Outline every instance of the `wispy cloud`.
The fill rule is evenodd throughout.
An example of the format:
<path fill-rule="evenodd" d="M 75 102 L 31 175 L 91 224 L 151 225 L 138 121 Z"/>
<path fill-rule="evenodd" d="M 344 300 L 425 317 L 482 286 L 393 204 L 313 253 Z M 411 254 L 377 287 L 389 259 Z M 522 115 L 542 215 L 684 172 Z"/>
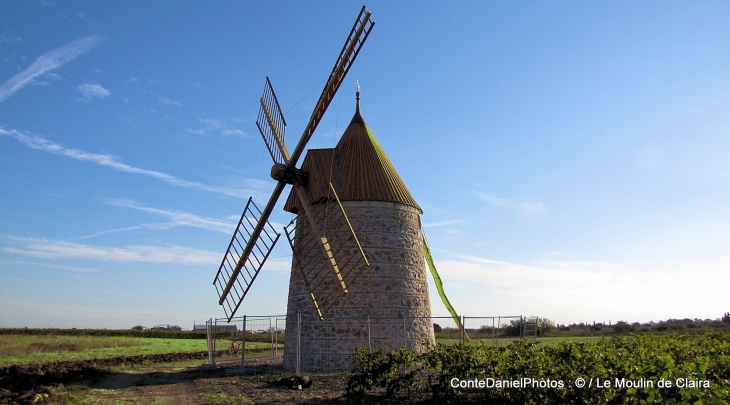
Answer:
<path fill-rule="evenodd" d="M 58 68 L 89 51 L 102 41 L 99 37 L 92 36 L 73 41 L 53 51 L 48 52 L 42 55 L 29 67 L 22 72 L 12 77 L 3 83 L 0 87 L 0 102 L 4 101 L 26 85 L 32 82 L 37 77 L 47 72 Z"/>
<path fill-rule="evenodd" d="M 180 106 L 183 105 L 179 102 L 168 99 L 170 98 L 164 97 L 162 97 L 158 99 L 161 104 L 175 106 Z"/>
<path fill-rule="evenodd" d="M 446 221 L 443 221 L 431 223 L 423 223 L 422 226 L 424 228 L 438 227 L 451 225 L 463 222 L 463 220 L 450 220 Z"/>
<path fill-rule="evenodd" d="M 0 42 L 5 43 L 12 44 L 16 44 L 22 42 L 22 41 L 21 37 L 17 36 L 12 36 L 0 35 Z"/>
<path fill-rule="evenodd" d="M 95 97 L 100 98 L 108 97 L 110 95 L 110 91 L 101 86 L 102 85 L 96 84 L 85 83 L 78 86 L 78 89 L 82 94 L 85 100 L 88 100 Z"/>
<path fill-rule="evenodd" d="M 138 225 L 127 227 L 108 230 L 102 231 L 87 235 L 79 236 L 80 237 L 69 238 L 70 241 L 86 239 L 93 238 L 95 237 L 113 233 L 123 232 L 141 229 L 147 227 L 147 223 L 143 225 Z"/>
<path fill-rule="evenodd" d="M 186 132 L 197 135 L 209 135 L 213 133 L 218 133 L 225 136 L 246 136 L 245 132 L 237 128 L 230 127 L 223 124 L 220 120 L 216 119 L 199 119 L 198 121 L 202 124 L 200 127 L 193 129 L 187 129 Z"/>
<path fill-rule="evenodd" d="M 99 270 L 95 268 L 82 267 L 57 265 L 45 263 L 35 262 L 13 261 L 0 261 L 0 264 L 17 264 L 31 266 L 35 268 L 40 267 L 50 268 L 73 272 L 78 273 L 85 273 L 98 272 Z"/>
<path fill-rule="evenodd" d="M 578 297 L 586 297 L 611 287 L 611 279 L 617 274 L 625 274 L 626 267 L 609 263 L 584 261 L 580 262 L 554 262 L 546 261 L 531 265 L 522 264 L 463 255 L 456 255 L 457 260 L 440 261 L 439 266 L 444 269 L 444 278 L 468 283 L 487 284 L 506 294 L 524 298 L 572 300 Z M 629 278 L 621 281 L 630 284 L 638 281 L 638 275 L 631 276 L 627 274 Z"/>
<path fill-rule="evenodd" d="M 215 265 L 220 263 L 220 252 L 215 252 L 194 248 L 175 245 L 158 246 L 152 245 L 136 245 L 120 247 L 95 246 L 65 241 L 43 238 L 2 237 L 12 246 L 5 246 L 1 250 L 9 253 L 45 259 L 68 259 L 66 258 L 120 262 L 169 263 L 187 265 Z"/>
<path fill-rule="evenodd" d="M 0 297 L 0 317 L 4 322 L 3 326 L 20 327 L 26 326 L 31 327 L 100 328 L 126 328 L 140 324 L 150 326 L 163 323 L 170 323 L 183 325 L 197 315 L 201 319 L 202 315 L 196 314 L 109 307 L 47 304 L 31 299 L 26 300 L 15 297 Z"/>
<path fill-rule="evenodd" d="M 235 224 L 228 220 L 224 220 L 205 217 L 179 210 L 171 211 L 148 207 L 141 205 L 134 201 L 123 199 L 107 199 L 106 202 L 112 205 L 138 210 L 144 212 L 150 213 L 168 218 L 170 227 L 181 226 L 188 226 L 220 232 L 226 234 L 232 234 Z"/>
<path fill-rule="evenodd" d="M 506 198 L 502 198 L 483 193 L 478 192 L 474 193 L 483 201 L 500 207 L 503 207 L 514 210 L 517 212 L 521 219 L 526 220 L 530 220 L 545 216 L 547 213 L 547 209 L 542 202 L 526 202 L 514 200 Z"/>
<path fill-rule="evenodd" d="M 3 135 L 11 136 L 30 148 L 68 157 L 76 160 L 92 162 L 100 166 L 110 167 L 118 171 L 142 175 L 154 178 L 175 186 L 192 188 L 239 198 L 244 198 L 251 194 L 250 190 L 245 190 L 233 188 L 211 186 L 196 182 L 184 180 L 168 174 L 152 170 L 144 169 L 136 167 L 119 162 L 117 158 L 109 155 L 92 153 L 76 149 L 67 148 L 63 146 L 36 135 L 23 133 L 19 131 L 10 129 L 6 129 L 0 126 L 0 136 Z"/>
<path fill-rule="evenodd" d="M 720 308 L 725 295 L 722 291 L 730 280 L 730 275 L 726 261 L 691 266 L 661 263 L 635 265 L 596 261 L 576 261 L 544 260 L 525 263 L 510 262 L 456 254 L 452 260 L 436 260 L 436 266 L 448 290 L 463 289 L 456 297 L 454 305 L 460 305 L 460 311 L 479 313 L 487 305 L 493 311 L 533 313 L 539 310 L 541 316 L 561 316 L 569 318 L 562 321 L 625 319 L 640 317 L 644 319 L 665 319 L 669 317 L 695 316 L 707 312 L 708 307 Z M 476 299 L 474 294 L 490 298 Z"/>

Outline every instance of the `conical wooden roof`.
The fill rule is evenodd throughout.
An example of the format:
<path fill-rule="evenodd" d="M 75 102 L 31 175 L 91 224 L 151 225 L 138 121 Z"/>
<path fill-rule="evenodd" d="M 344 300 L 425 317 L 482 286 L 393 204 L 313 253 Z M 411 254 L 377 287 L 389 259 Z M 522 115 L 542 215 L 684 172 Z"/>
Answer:
<path fill-rule="evenodd" d="M 300 169 L 310 174 L 307 189 L 312 205 L 333 198 L 328 183 L 333 184 L 341 201 L 380 201 L 402 203 L 422 211 L 410 193 L 360 113 L 358 92 L 357 108 L 355 114 L 336 147 L 332 149 L 313 149 L 308 151 Z M 300 201 L 292 191 L 286 202 L 284 209 L 295 214 L 300 212 Z"/>

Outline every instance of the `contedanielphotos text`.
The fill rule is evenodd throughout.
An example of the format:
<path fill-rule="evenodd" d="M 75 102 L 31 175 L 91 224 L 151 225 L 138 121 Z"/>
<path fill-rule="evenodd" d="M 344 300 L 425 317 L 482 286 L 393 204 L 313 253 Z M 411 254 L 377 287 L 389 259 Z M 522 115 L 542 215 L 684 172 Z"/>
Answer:
<path fill-rule="evenodd" d="M 537 379 L 526 377 L 524 378 L 509 380 L 497 380 L 492 378 L 465 380 L 461 380 L 457 378 L 452 378 L 450 384 L 452 388 L 460 388 L 464 389 L 469 388 L 477 389 L 492 388 L 562 388 L 566 386 L 562 380 L 541 379 Z"/>

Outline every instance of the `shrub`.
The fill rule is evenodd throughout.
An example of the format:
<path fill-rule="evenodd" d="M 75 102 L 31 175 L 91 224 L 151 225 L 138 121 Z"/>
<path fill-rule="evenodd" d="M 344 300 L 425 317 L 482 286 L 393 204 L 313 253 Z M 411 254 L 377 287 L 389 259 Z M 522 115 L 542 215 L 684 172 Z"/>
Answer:
<path fill-rule="evenodd" d="M 414 351 L 403 348 L 397 350 L 381 349 L 371 354 L 366 347 L 357 347 L 351 357 L 354 366 L 352 376 L 348 379 L 347 388 L 347 393 L 362 393 L 376 387 L 385 388 L 388 396 L 404 389 L 410 391 L 415 382 L 415 377 L 421 369 L 415 364 L 419 354 Z"/>
<path fill-rule="evenodd" d="M 411 390 L 431 390 L 435 400 L 441 396 L 483 403 L 506 404 L 686 404 L 723 404 L 730 398 L 730 333 L 709 332 L 702 336 L 667 334 L 651 334 L 616 336 L 591 342 L 562 342 L 555 346 L 545 346 L 525 340 L 516 341 L 505 347 L 492 347 L 482 343 L 475 345 L 436 345 L 422 353 L 406 350 L 381 350 L 371 354 L 364 348 L 358 348 L 353 356 L 357 363 L 348 381 L 348 393 L 364 392 L 376 386 L 386 388 L 387 395 L 405 391 L 410 394 Z M 467 389 L 453 389 L 451 379 L 483 381 L 487 377 L 500 381 L 513 381 L 528 378 L 563 382 L 563 388 L 540 388 L 532 386 L 511 388 Z M 611 380 L 652 381 L 654 385 L 639 389 L 612 385 L 604 388 L 590 387 L 578 388 L 572 384 L 578 377 Z M 696 381 L 709 381 L 710 387 L 658 388 L 659 379 L 674 381 L 680 378 Z"/>

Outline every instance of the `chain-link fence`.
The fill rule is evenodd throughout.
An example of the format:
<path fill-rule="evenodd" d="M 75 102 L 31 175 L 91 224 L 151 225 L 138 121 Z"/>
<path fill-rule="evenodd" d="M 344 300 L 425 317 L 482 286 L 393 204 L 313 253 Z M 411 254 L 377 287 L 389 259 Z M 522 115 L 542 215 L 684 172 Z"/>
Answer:
<path fill-rule="evenodd" d="M 516 338 L 524 338 L 524 325 L 527 319 L 522 316 L 498 316 L 496 317 L 462 317 L 462 322 L 465 337 L 461 340 L 478 341 L 485 340 L 489 342 L 494 346 L 504 346 Z"/>
<path fill-rule="evenodd" d="M 206 323 L 209 360 L 209 364 L 215 365 L 217 363 L 229 366 L 240 366 L 243 370 L 247 367 L 256 366 L 266 372 L 274 373 L 283 372 L 283 360 L 285 316 L 244 316 L 231 319 L 231 323 L 226 323 L 228 318 L 210 319 Z"/>
<path fill-rule="evenodd" d="M 503 346 L 516 339 L 526 337 L 526 332 L 531 330 L 527 324 L 533 320 L 518 316 L 476 317 L 460 317 L 460 325 L 451 317 L 398 317 L 330 318 L 318 319 L 295 313 L 290 315 L 262 316 L 246 316 L 233 318 L 231 323 L 226 323 L 226 319 L 211 319 L 207 322 L 209 363 L 230 366 L 255 367 L 264 372 L 276 373 L 293 372 L 298 374 L 302 372 L 317 373 L 335 372 L 351 369 L 350 356 L 357 346 L 367 347 L 372 352 L 385 348 L 396 349 L 402 347 L 424 351 L 427 346 L 435 343 L 450 344 L 474 343 L 484 341 L 494 346 Z"/>
<path fill-rule="evenodd" d="M 382 317 L 342 318 L 328 317 L 323 320 L 299 314 L 290 314 L 287 321 L 284 367 L 288 370 L 314 372 L 324 372 L 350 369 L 350 356 L 357 346 L 369 347 L 371 351 L 387 348 L 395 349 L 401 347 L 423 351 L 425 345 L 435 343 L 433 328 L 433 317 Z"/>

